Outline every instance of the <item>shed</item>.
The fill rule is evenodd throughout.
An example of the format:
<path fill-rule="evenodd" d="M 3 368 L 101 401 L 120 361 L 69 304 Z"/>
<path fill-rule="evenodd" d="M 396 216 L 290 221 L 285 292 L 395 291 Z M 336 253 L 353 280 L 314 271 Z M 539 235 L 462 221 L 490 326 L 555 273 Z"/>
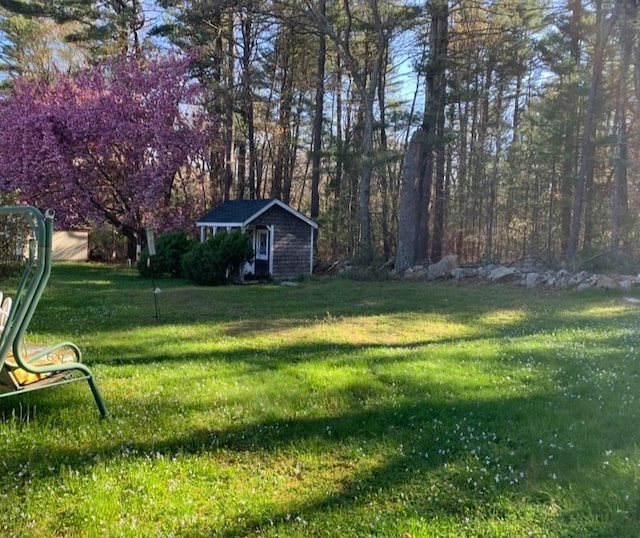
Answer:
<path fill-rule="evenodd" d="M 89 258 L 89 229 L 78 229 L 76 230 L 54 231 L 52 241 L 52 261 L 87 261 Z"/>
<path fill-rule="evenodd" d="M 200 231 L 200 240 L 205 241 L 208 236 L 222 230 L 243 229 L 250 235 L 254 249 L 254 258 L 245 267 L 245 278 L 250 279 L 272 278 L 276 280 L 283 280 L 311 274 L 313 270 L 314 242 L 318 227 L 316 223 L 288 205 L 277 199 L 260 199 L 258 200 L 235 200 L 225 202 L 202 217 L 195 223 Z"/>

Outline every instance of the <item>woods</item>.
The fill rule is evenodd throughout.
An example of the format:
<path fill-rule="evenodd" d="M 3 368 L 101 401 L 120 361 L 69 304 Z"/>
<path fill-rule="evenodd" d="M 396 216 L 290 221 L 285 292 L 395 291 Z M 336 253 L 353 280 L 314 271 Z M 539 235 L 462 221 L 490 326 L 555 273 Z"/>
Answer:
<path fill-rule="evenodd" d="M 640 52 L 636 0 L 569 0 L 552 3 L 536 0 L 406 2 L 375 0 L 276 0 L 272 2 L 160 0 L 155 4 L 133 0 L 115 0 L 103 3 L 63 0 L 53 3 L 3 1 L 0 21 L 4 100 L 12 100 L 26 79 L 47 83 L 122 55 L 140 59 L 171 54 L 197 59 L 190 73 L 201 89 L 198 107 L 216 120 L 216 135 L 193 171 L 184 159 L 180 168 L 181 181 L 194 181 L 195 206 L 208 209 L 227 199 L 277 197 L 320 222 L 318 257 L 326 261 L 350 257 L 367 263 L 396 257 L 397 269 L 456 253 L 462 262 L 531 260 L 583 268 L 595 264 L 632 270 L 640 255 L 637 243 L 640 228 L 633 217 L 639 206 L 637 111 L 640 102 Z M 73 209 L 100 226 L 99 217 L 81 205 Z M 176 208 L 185 200 L 169 192 L 173 199 L 166 207 Z"/>

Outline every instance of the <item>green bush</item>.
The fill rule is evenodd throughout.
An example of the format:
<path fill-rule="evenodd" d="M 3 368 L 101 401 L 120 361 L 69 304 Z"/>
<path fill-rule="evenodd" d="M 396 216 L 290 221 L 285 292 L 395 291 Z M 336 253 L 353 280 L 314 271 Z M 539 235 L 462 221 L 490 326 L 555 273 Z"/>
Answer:
<path fill-rule="evenodd" d="M 147 277 L 162 275 L 170 275 L 174 277 L 183 277 L 181 260 L 183 255 L 192 248 L 194 241 L 188 237 L 184 231 L 179 230 L 158 236 L 156 240 L 156 255 L 151 258 L 151 262 L 148 261 L 149 257 L 148 248 L 143 249 L 140 260 L 138 263 L 138 270 L 142 276 Z"/>
<path fill-rule="evenodd" d="M 246 233 L 240 230 L 234 230 L 230 232 L 218 233 L 203 243 L 198 243 L 182 256 L 182 263 L 183 275 L 190 280 L 201 285 L 221 285 L 239 275 L 242 265 L 253 257 L 253 250 L 250 238 Z"/>

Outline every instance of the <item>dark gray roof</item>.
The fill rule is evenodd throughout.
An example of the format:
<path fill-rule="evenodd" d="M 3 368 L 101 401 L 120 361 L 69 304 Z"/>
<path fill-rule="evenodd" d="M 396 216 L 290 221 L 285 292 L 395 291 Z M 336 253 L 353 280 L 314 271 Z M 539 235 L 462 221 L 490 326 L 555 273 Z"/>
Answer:
<path fill-rule="evenodd" d="M 236 224 L 240 224 L 245 222 L 252 217 L 255 213 L 260 212 L 263 208 L 271 203 L 273 199 L 263 199 L 257 200 L 239 200 L 227 201 L 211 211 L 198 220 L 199 223 L 213 223 Z"/>
<path fill-rule="evenodd" d="M 278 206 L 299 218 L 314 228 L 317 228 L 317 224 L 281 201 L 277 199 L 271 198 L 272 199 L 234 200 L 225 202 L 202 217 L 196 223 L 197 226 L 246 226 L 253 220 L 273 206 Z"/>

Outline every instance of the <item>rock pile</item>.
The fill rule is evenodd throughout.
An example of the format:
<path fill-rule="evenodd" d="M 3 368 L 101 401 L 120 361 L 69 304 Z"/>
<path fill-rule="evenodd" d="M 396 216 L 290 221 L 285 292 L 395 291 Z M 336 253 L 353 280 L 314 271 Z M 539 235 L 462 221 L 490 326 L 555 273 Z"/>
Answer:
<path fill-rule="evenodd" d="M 570 288 L 578 290 L 584 290 L 592 287 L 614 289 L 630 289 L 633 285 L 640 284 L 640 275 L 631 276 L 627 275 L 607 275 L 595 274 L 584 271 L 573 273 L 565 269 L 556 270 L 540 268 L 535 266 L 512 266 L 491 264 L 479 266 L 459 266 L 457 256 L 445 256 L 441 261 L 435 264 L 415 266 L 395 276 L 406 279 L 417 280 L 434 280 L 440 278 L 452 278 L 458 281 L 472 279 L 495 283 L 499 282 L 525 286 L 531 288 L 543 287 L 550 288 Z"/>

